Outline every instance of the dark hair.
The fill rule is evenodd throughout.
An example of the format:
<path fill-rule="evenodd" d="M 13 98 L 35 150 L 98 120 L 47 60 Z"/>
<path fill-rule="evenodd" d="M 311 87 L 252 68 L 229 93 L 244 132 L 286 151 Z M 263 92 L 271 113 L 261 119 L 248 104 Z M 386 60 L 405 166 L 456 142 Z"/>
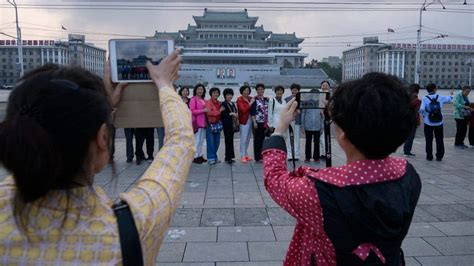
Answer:
<path fill-rule="evenodd" d="M 90 143 L 96 136 L 100 128 L 104 123 L 108 125 L 111 133 L 111 108 L 103 82 L 97 75 L 78 67 L 59 67 L 55 65 L 45 65 L 23 76 L 9 97 L 6 118 L 0 125 L 0 163 L 13 174 L 17 190 L 14 201 L 14 213 L 17 220 L 27 213 L 26 204 L 33 202 L 43 197 L 51 190 L 60 189 L 68 191 L 78 185 L 78 177 L 92 185 L 92 181 L 84 177 L 91 175 L 88 169 Z M 25 219 L 19 219 L 21 228 Z"/>
<path fill-rule="evenodd" d="M 418 94 L 420 89 L 420 85 L 415 83 L 410 85 L 409 85 L 408 89 L 408 93 L 411 95 L 416 94 Z"/>
<path fill-rule="evenodd" d="M 251 90 L 249 86 L 248 85 L 245 85 L 241 86 L 239 90 L 241 95 L 242 93 L 243 95 L 244 90 L 246 89 L 250 90 L 248 91 L 251 92 Z"/>
<path fill-rule="evenodd" d="M 221 93 L 219 88 L 215 87 L 214 87 L 210 89 L 209 94 L 212 98 L 213 91 L 214 92 L 216 92 L 216 90 L 219 94 L 220 96 L 220 92 Z"/>
<path fill-rule="evenodd" d="M 265 85 L 262 83 L 257 83 L 255 86 L 255 90 L 256 90 L 260 87 L 264 89 L 265 89 Z"/>
<path fill-rule="evenodd" d="M 278 90 L 282 90 L 284 93 L 285 89 L 283 86 L 279 85 L 278 85 L 274 87 L 274 90 L 275 94 Z"/>
<path fill-rule="evenodd" d="M 363 154 L 369 159 L 381 159 L 387 157 L 397 149 L 407 138 L 409 134 L 416 124 L 416 111 L 410 103 L 411 101 L 410 97 L 400 81 L 396 78 L 382 73 L 369 73 L 359 79 L 342 84 L 335 91 L 329 103 L 329 111 L 333 121 L 342 129 L 350 142 Z"/>
<path fill-rule="evenodd" d="M 197 96 L 197 89 L 200 87 L 204 88 L 203 89 L 203 93 L 202 97 L 204 98 L 206 93 L 206 89 L 204 85 L 202 84 L 196 84 L 193 90 L 193 96 Z"/>
<path fill-rule="evenodd" d="M 178 92 L 179 95 L 182 96 L 182 92 L 185 90 L 188 90 L 188 94 L 189 92 L 189 88 L 187 87 L 181 87 Z"/>
<path fill-rule="evenodd" d="M 321 82 L 320 85 L 321 86 L 325 83 L 327 83 L 329 87 L 330 86 L 331 86 L 329 81 L 325 80 Z"/>
<path fill-rule="evenodd" d="M 233 96 L 234 95 L 234 91 L 232 89 L 228 88 L 226 88 L 225 90 L 224 88 L 223 95 L 225 97 L 230 94 L 231 95 Z"/>
<path fill-rule="evenodd" d="M 471 90 L 471 87 L 467 85 L 465 85 L 462 87 L 462 91 L 467 90 Z"/>
<path fill-rule="evenodd" d="M 290 85 L 290 90 L 295 89 L 297 89 L 299 92 L 301 90 L 301 86 L 298 84 L 294 83 Z"/>
<path fill-rule="evenodd" d="M 428 92 L 429 93 L 435 92 L 436 88 L 437 88 L 436 85 L 437 84 L 431 83 L 427 85 L 426 88 L 426 89 Z"/>

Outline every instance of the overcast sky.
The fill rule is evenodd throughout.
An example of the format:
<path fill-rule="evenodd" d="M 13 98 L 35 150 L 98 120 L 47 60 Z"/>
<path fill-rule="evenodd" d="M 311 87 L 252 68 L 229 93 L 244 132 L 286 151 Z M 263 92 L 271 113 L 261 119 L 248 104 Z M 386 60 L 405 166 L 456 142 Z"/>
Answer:
<path fill-rule="evenodd" d="M 356 9 L 379 8 L 392 8 L 386 3 L 410 3 L 405 6 L 395 5 L 400 8 L 419 8 L 424 0 L 395 0 L 391 1 L 349 0 L 334 0 L 330 6 L 317 5 L 310 8 L 295 10 L 306 6 L 300 4 L 288 5 L 275 4 L 259 5 L 264 1 L 254 1 L 258 4 L 238 3 L 231 7 L 242 9 L 248 7 L 250 16 L 259 16 L 258 25 L 264 25 L 265 29 L 276 33 L 295 32 L 298 37 L 318 37 L 320 38 L 306 38 L 302 46 L 302 51 L 309 54 L 307 61 L 314 58 L 319 60 L 330 55 L 341 56 L 343 50 L 360 45 L 362 41 L 362 36 L 379 36 L 380 41 L 388 43 L 399 42 L 416 43 L 416 27 L 419 17 L 419 11 L 319 11 L 323 9 L 346 8 Z M 156 30 L 171 32 L 185 29 L 189 23 L 194 26 L 193 15 L 202 15 L 204 8 L 215 9 L 227 4 L 209 3 L 211 1 L 181 1 L 177 3 L 163 1 L 103 1 L 107 5 L 118 5 L 131 4 L 143 6 L 152 2 L 161 2 L 162 6 L 181 6 L 191 10 L 153 10 L 145 8 L 141 10 L 117 10 L 103 9 L 99 10 L 77 9 L 65 9 L 19 8 L 19 15 L 23 39 L 66 39 L 68 33 L 86 33 L 86 41 L 106 49 L 108 39 L 120 37 L 106 34 L 118 34 L 138 36 L 152 36 Z M 427 27 L 423 33 L 423 40 L 441 34 L 446 34 L 452 37 L 430 41 L 425 43 L 441 43 L 474 44 L 474 0 L 468 0 L 468 5 L 462 5 L 463 0 L 443 0 L 448 12 L 443 12 L 439 4 L 430 5 L 423 14 L 423 25 Z M 0 32 L 16 35 L 14 21 L 14 9 L 6 8 L 5 0 L 0 5 Z M 17 0 L 18 5 L 31 4 L 68 5 L 73 4 L 98 5 L 98 1 L 83 1 L 65 0 L 47 1 L 43 0 L 27 1 Z M 337 5 L 342 2 L 362 2 L 383 3 L 383 5 Z M 319 37 L 337 35 L 342 37 L 321 38 Z M 386 32 L 388 28 L 394 29 L 395 33 Z M 305 0 L 314 3 L 322 0 Z M 68 31 L 60 31 L 63 25 Z M 233 2 L 242 2 L 251 0 L 239 0 Z M 8 38 L 0 34 L 0 39 Z M 157 3 L 153 3 L 155 8 Z"/>

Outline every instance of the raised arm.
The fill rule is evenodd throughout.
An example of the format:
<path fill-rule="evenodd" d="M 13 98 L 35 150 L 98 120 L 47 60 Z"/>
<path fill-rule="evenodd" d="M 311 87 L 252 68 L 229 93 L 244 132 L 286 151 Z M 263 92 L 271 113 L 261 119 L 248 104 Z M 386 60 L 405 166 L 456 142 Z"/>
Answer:
<path fill-rule="evenodd" d="M 191 125 L 191 115 L 187 107 L 173 89 L 173 82 L 177 79 L 181 58 L 176 51 L 161 62 L 159 66 L 147 65 L 151 76 L 157 87 L 160 95 L 160 104 L 166 137 L 164 145 L 155 158 L 153 162 L 136 184 L 129 192 L 121 194 L 121 198 L 129 204 L 139 231 L 146 263 L 156 263 L 151 258 L 160 244 L 168 227 L 173 213 L 177 205 L 189 172 L 195 148 L 194 144 L 193 131 Z"/>

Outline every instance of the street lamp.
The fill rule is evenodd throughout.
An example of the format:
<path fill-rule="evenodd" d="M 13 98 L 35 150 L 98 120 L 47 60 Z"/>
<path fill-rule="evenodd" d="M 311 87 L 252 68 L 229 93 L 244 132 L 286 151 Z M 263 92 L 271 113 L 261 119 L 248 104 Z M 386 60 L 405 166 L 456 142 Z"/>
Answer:
<path fill-rule="evenodd" d="M 427 4 L 427 0 L 425 0 L 420 9 L 419 14 L 419 27 L 417 31 L 417 35 L 416 56 L 416 60 L 415 79 L 415 83 L 419 84 L 419 82 L 421 71 L 420 61 L 421 53 L 421 49 L 420 45 L 422 41 L 421 41 L 422 21 L 422 13 L 424 10 L 425 12 L 427 7 L 436 2 L 440 3 L 443 9 L 446 9 L 441 0 L 434 0 Z"/>
<path fill-rule="evenodd" d="M 7 0 L 8 3 L 12 5 L 15 9 L 16 21 L 17 35 L 16 40 L 17 38 L 18 56 L 19 63 L 18 64 L 20 68 L 20 77 L 23 76 L 24 72 L 23 61 L 22 42 L 21 34 L 21 30 L 19 26 L 18 15 L 18 10 L 17 5 L 15 0 Z M 5 35 L 7 34 L 2 34 Z"/>

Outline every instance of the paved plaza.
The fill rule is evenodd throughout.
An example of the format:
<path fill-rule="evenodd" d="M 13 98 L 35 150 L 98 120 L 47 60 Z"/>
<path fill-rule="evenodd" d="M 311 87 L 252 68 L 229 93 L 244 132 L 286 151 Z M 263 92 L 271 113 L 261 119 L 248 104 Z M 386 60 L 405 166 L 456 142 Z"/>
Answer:
<path fill-rule="evenodd" d="M 180 203 L 160 251 L 157 264 L 168 266 L 193 265 L 198 266 L 250 265 L 254 266 L 267 265 L 281 265 L 291 238 L 295 220 L 276 205 L 265 190 L 263 183 L 263 164 L 245 164 L 237 163 L 231 166 L 223 163 L 212 166 L 205 164 L 193 165 Z M 424 140 L 416 137 L 414 147 L 417 157 L 409 159 L 421 176 L 423 184 L 422 192 L 409 233 L 403 244 L 408 265 L 474 265 L 474 178 L 474 148 L 463 150 L 453 148 L 453 138 L 445 138 L 446 156 L 442 162 L 429 162 L 424 159 Z M 107 169 L 95 178 L 95 182 L 104 188 L 111 197 L 116 197 L 120 192 L 128 190 L 150 164 L 144 163 L 140 166 L 125 163 L 125 139 L 117 139 L 116 165 L 119 179 L 111 181 L 111 169 Z M 343 152 L 333 142 L 334 165 L 344 164 Z M 220 146 L 219 155 L 223 159 L 224 146 Z M 0 170 L 1 179 L 6 175 L 5 171 Z M 324 168 L 324 164 L 311 164 Z M 238 152 L 238 139 L 235 143 Z M 402 156 L 399 151 L 396 156 Z"/>

